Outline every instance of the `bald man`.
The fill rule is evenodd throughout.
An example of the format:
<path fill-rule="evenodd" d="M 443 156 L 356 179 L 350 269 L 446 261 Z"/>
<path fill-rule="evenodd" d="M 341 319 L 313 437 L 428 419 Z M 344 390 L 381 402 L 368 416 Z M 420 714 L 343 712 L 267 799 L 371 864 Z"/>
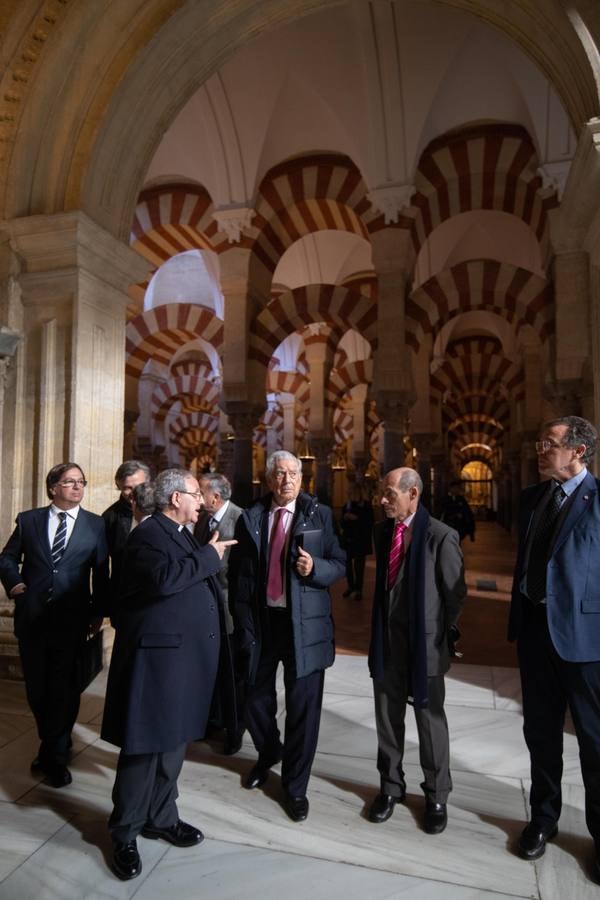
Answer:
<path fill-rule="evenodd" d="M 466 598 L 463 559 L 457 532 L 431 516 L 420 502 L 423 486 L 420 476 L 412 468 L 398 468 L 389 472 L 383 481 L 381 503 L 386 519 L 375 527 L 376 578 L 369 663 L 370 672 L 373 679 L 378 743 L 378 766 L 381 788 L 369 811 L 370 822 L 383 823 L 392 815 L 395 805 L 404 800 L 406 789 L 403 767 L 406 704 L 414 705 L 419 741 L 420 761 L 424 777 L 421 787 L 425 794 L 424 831 L 429 834 L 441 833 L 447 825 L 447 799 L 452 787 L 449 766 L 449 738 L 444 706 L 445 690 L 444 679 L 457 635 L 456 623 Z"/>

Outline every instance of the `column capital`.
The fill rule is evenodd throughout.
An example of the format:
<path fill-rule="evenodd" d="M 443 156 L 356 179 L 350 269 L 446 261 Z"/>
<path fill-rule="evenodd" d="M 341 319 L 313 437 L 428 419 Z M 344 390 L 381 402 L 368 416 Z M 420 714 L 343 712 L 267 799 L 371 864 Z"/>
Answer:
<path fill-rule="evenodd" d="M 243 439 L 251 439 L 253 432 L 264 409 L 264 405 L 254 404 L 250 404 L 242 401 L 230 400 L 225 400 L 224 407 L 234 433 L 236 438 Z"/>
<path fill-rule="evenodd" d="M 52 272 L 73 273 L 82 268 L 119 291 L 126 291 L 129 286 L 146 278 L 151 267 L 149 262 L 98 225 L 83 212 L 76 212 L 33 216 L 9 220 L 6 226 L 10 234 L 10 244 L 19 259 L 21 272 L 30 276 Z"/>

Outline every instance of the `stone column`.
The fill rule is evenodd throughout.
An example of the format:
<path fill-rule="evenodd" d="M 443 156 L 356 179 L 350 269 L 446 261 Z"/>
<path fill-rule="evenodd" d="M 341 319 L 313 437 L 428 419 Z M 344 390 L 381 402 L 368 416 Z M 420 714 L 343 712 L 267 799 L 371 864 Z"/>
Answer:
<path fill-rule="evenodd" d="M 436 437 L 433 433 L 417 433 L 412 435 L 413 442 L 417 452 L 417 469 L 423 481 L 423 502 L 433 514 L 433 502 L 431 478 L 432 456 L 432 450 L 434 441 Z"/>
<path fill-rule="evenodd" d="M 366 437 L 366 406 L 368 390 L 368 384 L 358 384 L 353 387 L 350 392 L 352 416 L 353 416 L 353 426 L 352 447 L 351 451 L 353 466 L 358 470 L 363 472 L 366 467 L 365 462 L 367 458 Z"/>
<path fill-rule="evenodd" d="M 332 492 L 331 485 L 331 465 L 330 456 L 332 447 L 332 443 L 330 439 L 326 437 L 321 437 L 317 438 L 311 438 L 311 449 L 315 459 L 315 492 L 318 497 L 323 503 L 330 504 Z"/>
<path fill-rule="evenodd" d="M 253 464 L 252 443 L 253 431 L 262 412 L 263 407 L 230 401 L 226 401 L 226 411 L 234 433 L 233 456 L 232 498 L 235 503 L 243 507 L 249 506 L 253 498 Z"/>
<path fill-rule="evenodd" d="M 405 465 L 406 450 L 404 441 L 408 428 L 408 398 L 399 391 L 379 391 L 377 395 L 377 410 L 383 421 L 383 451 L 380 455 L 381 474 L 383 475 L 392 469 Z"/>
<path fill-rule="evenodd" d="M 296 399 L 294 395 L 283 391 L 279 396 L 280 405 L 282 410 L 283 418 L 283 448 L 295 454 L 295 447 L 296 443 L 295 438 L 296 414 Z"/>
<path fill-rule="evenodd" d="M 591 354 L 590 339 L 590 286 L 588 253 L 582 250 L 559 250 L 554 261 L 555 317 L 556 324 L 555 345 L 555 378 L 556 386 L 554 401 L 558 414 L 582 414 L 584 367 Z"/>
<path fill-rule="evenodd" d="M 86 493 L 86 507 L 96 511 L 104 509 L 112 496 L 113 473 L 123 457 L 123 427 L 125 360 L 124 334 L 129 285 L 147 277 L 148 263 L 93 222 L 81 212 L 15 219 L 7 223 L 12 245 L 19 260 L 19 284 L 22 294 L 24 332 L 23 379 L 19 401 L 24 404 L 23 420 L 11 472 L 3 471 L 3 482 L 12 483 L 15 478 L 25 486 L 19 499 L 19 509 L 46 502 L 44 482 L 47 466 L 68 458 L 81 464 L 90 483 Z"/>

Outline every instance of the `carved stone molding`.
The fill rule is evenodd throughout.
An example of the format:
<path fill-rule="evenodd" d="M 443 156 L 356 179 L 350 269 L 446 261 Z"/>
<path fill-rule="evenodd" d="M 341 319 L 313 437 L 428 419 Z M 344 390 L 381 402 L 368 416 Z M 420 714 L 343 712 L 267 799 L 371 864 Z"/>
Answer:
<path fill-rule="evenodd" d="M 227 237 L 229 243 L 239 243 L 242 237 L 243 231 L 251 226 L 252 220 L 256 214 L 253 209 L 246 207 L 228 208 L 218 209 L 213 212 L 213 216 L 219 226 L 220 230 L 224 231 Z"/>
<path fill-rule="evenodd" d="M 416 189 L 414 185 L 408 184 L 392 184 L 373 188 L 369 191 L 368 198 L 373 205 L 384 215 L 385 224 L 398 223 L 402 210 L 410 205 L 410 201 Z"/>

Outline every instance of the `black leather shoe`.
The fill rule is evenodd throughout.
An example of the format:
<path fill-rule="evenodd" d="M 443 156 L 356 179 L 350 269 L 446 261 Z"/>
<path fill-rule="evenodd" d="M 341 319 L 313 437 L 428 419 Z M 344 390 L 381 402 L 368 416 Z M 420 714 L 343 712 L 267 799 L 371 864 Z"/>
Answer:
<path fill-rule="evenodd" d="M 136 841 L 133 840 L 127 843 L 115 843 L 113 849 L 113 857 L 111 867 L 113 871 L 120 880 L 130 880 L 136 877 L 141 873 L 142 865 L 138 851 Z"/>
<path fill-rule="evenodd" d="M 286 794 L 284 800 L 284 808 L 291 819 L 296 822 L 304 821 L 307 818 L 309 810 L 309 803 L 306 796 L 294 797 Z"/>
<path fill-rule="evenodd" d="M 190 847 L 198 844 L 202 842 L 204 838 L 203 832 L 193 826 L 180 820 L 175 825 L 164 828 L 157 828 L 146 826 L 142 829 L 142 836 L 149 839 L 163 839 L 178 847 Z"/>
<path fill-rule="evenodd" d="M 546 843 L 557 834 L 558 828 L 557 824 L 544 826 L 532 821 L 524 829 L 519 839 L 518 846 L 518 853 L 521 858 L 528 860 L 534 860 L 539 858 L 544 854 L 546 847 Z"/>
<path fill-rule="evenodd" d="M 447 808 L 445 803 L 438 803 L 426 802 L 424 822 L 424 831 L 428 834 L 438 834 L 444 831 L 447 825 Z"/>
<path fill-rule="evenodd" d="M 230 755 L 235 755 L 241 749 L 242 743 L 242 733 L 232 734 L 227 733 L 224 743 L 222 754 L 229 756 Z"/>
<path fill-rule="evenodd" d="M 270 770 L 257 763 L 249 772 L 244 781 L 244 786 L 246 789 L 251 790 L 262 786 L 267 780 Z"/>
<path fill-rule="evenodd" d="M 63 765 L 57 765 L 47 769 L 42 769 L 45 773 L 44 784 L 45 784 L 57 789 L 70 785 L 72 782 L 72 777 L 71 773 L 67 767 Z"/>
<path fill-rule="evenodd" d="M 379 793 L 375 798 L 368 812 L 368 820 L 374 823 L 382 823 L 388 820 L 391 816 L 394 810 L 395 805 L 404 800 L 404 796 L 397 798 L 385 793 Z"/>

